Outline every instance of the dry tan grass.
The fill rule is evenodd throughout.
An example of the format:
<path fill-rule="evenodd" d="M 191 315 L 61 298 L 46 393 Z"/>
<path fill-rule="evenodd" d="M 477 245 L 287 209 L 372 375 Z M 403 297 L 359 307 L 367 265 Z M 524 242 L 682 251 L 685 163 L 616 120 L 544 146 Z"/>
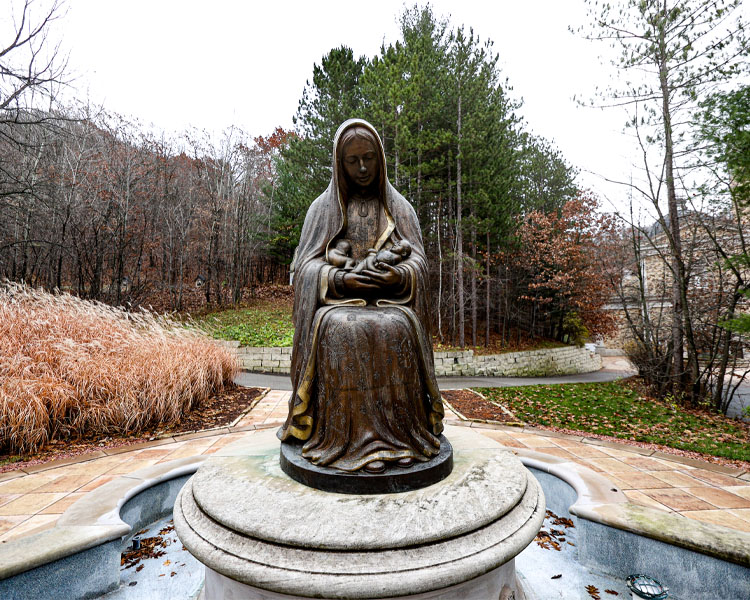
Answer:
<path fill-rule="evenodd" d="M 224 387 L 237 371 L 236 361 L 228 351 L 194 330 L 167 318 L 147 312 L 129 313 L 123 309 L 83 300 L 68 294 L 56 295 L 3 281 L 0 285 L 0 448 L 14 452 L 34 451 L 50 439 L 93 434 L 121 434 L 135 432 L 146 427 L 175 422 L 195 405 Z"/>

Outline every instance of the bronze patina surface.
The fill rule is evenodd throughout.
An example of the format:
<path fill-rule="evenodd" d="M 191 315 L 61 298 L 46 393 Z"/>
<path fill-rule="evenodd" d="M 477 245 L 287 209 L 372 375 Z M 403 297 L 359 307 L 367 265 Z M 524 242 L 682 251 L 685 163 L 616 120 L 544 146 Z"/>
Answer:
<path fill-rule="evenodd" d="M 377 474 L 393 470 L 423 472 L 414 466 L 434 460 L 441 452 L 443 408 L 434 373 L 428 305 L 427 268 L 419 224 L 413 208 L 387 179 L 383 146 L 373 126 L 362 120 L 350 120 L 341 125 L 334 139 L 332 178 L 328 189 L 313 202 L 306 216 L 295 260 L 294 342 L 291 370 L 293 389 L 288 418 L 278 434 L 282 442 L 301 445 L 297 454 L 314 466 L 344 473 Z"/>

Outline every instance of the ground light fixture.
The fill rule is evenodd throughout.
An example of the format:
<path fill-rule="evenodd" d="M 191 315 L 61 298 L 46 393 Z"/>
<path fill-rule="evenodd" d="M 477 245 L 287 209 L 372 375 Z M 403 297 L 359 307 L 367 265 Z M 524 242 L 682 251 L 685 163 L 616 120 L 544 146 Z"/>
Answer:
<path fill-rule="evenodd" d="M 662 600 L 667 598 L 669 589 L 656 580 L 646 575 L 638 574 L 628 576 L 626 580 L 628 588 L 631 590 L 633 600 L 645 599 L 652 600 Z"/>

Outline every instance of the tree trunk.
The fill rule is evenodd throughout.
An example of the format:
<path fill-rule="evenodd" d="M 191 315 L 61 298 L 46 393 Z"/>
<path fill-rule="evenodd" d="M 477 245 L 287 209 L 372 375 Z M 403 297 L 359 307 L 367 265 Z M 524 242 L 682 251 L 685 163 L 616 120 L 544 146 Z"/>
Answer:
<path fill-rule="evenodd" d="M 456 207 L 456 251 L 457 273 L 458 303 L 458 344 L 462 349 L 465 345 L 465 327 L 463 250 L 462 246 L 463 242 L 462 223 L 462 157 L 461 153 L 462 133 L 462 102 L 460 84 L 459 84 L 457 130 L 457 181 L 456 188 L 457 192 Z"/>

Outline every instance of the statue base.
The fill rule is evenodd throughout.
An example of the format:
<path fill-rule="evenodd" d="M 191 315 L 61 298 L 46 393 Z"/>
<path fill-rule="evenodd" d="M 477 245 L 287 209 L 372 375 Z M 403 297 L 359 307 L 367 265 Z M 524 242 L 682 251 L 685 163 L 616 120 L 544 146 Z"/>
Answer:
<path fill-rule="evenodd" d="M 375 600 L 385 598 L 445 600 L 499 598 L 520 600 L 525 597 L 516 577 L 514 559 L 534 538 L 546 514 L 541 487 L 511 451 L 467 428 L 446 427 L 454 450 L 454 470 L 439 483 L 404 493 L 359 495 L 330 493 L 306 487 L 283 472 L 279 464 L 279 443 L 272 431 L 253 434 L 215 454 L 181 490 L 174 507 L 174 523 L 181 542 L 206 567 L 205 600 L 234 597 L 253 599 L 325 598 Z"/>
<path fill-rule="evenodd" d="M 453 448 L 444 435 L 440 435 L 440 453 L 426 462 L 414 462 L 409 468 L 401 468 L 392 463 L 386 463 L 387 467 L 383 473 L 368 473 L 362 470 L 353 472 L 342 471 L 335 468 L 317 466 L 301 456 L 302 443 L 281 442 L 280 459 L 281 469 L 294 480 L 307 486 L 329 492 L 351 494 L 378 494 L 407 492 L 434 484 L 444 479 L 450 474 L 453 467 Z"/>

